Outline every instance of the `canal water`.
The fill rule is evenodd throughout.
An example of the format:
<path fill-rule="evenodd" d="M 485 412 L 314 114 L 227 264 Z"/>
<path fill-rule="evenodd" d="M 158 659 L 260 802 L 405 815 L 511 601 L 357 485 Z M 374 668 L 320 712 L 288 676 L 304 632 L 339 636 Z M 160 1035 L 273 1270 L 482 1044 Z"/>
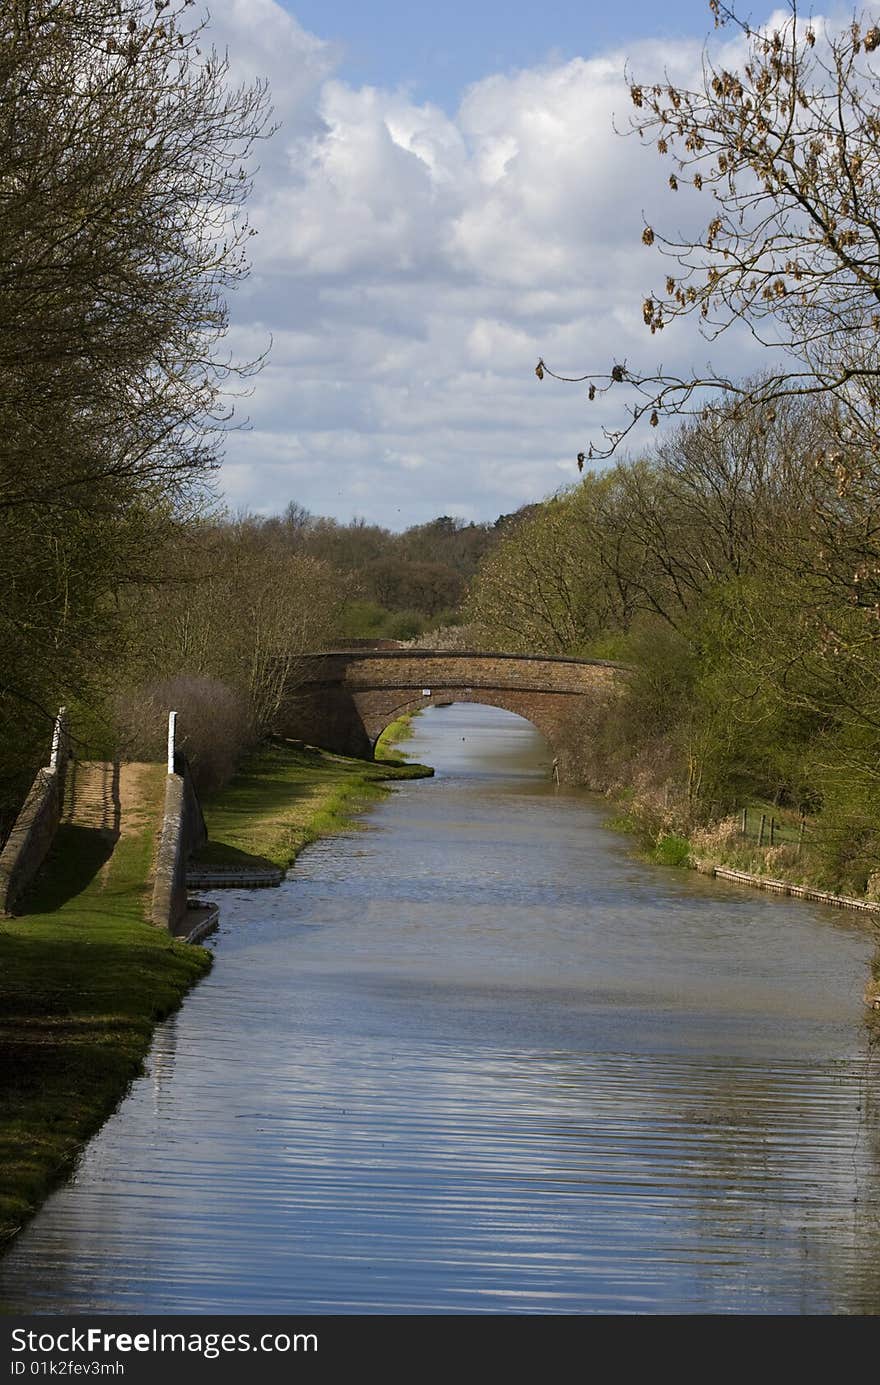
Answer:
<path fill-rule="evenodd" d="M 871 928 L 854 917 L 637 862 L 602 824 L 604 806 L 551 783 L 548 749 L 528 724 L 494 708 L 458 705 L 426 711 L 407 750 L 439 768 L 435 779 L 401 784 L 350 833 L 310 847 L 280 890 L 223 894 L 214 970 L 158 1032 L 145 1074 L 88 1149 L 74 1179 L 53 1196 L 0 1263 L 0 1304 L 11 1312 L 236 1313 L 880 1312 L 880 1198 L 877 1078 L 861 1003 L 874 943 Z"/>

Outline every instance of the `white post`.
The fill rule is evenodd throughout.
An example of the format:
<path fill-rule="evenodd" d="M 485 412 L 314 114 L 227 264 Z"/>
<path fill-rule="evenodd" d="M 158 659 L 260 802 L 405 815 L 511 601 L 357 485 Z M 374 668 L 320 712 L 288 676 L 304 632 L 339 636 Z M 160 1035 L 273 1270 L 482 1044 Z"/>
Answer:
<path fill-rule="evenodd" d="M 54 724 L 49 768 L 52 770 L 57 770 L 66 713 L 66 708 L 62 707 L 59 711 Z"/>
<path fill-rule="evenodd" d="M 168 761 L 167 770 L 168 774 L 173 774 L 175 770 L 174 764 L 175 756 L 176 728 L 177 712 L 172 710 L 169 714 L 168 727 L 168 747 L 167 751 Z"/>

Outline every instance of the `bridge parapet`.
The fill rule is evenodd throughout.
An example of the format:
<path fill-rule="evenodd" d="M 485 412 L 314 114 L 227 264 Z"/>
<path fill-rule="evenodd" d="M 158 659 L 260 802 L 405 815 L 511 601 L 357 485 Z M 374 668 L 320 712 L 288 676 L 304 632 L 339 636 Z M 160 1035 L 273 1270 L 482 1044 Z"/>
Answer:
<path fill-rule="evenodd" d="M 341 682 L 352 688 L 415 687 L 431 685 L 515 688 L 580 692 L 594 687 L 623 669 L 622 665 L 600 660 L 569 659 L 559 656 L 477 652 L 454 652 L 404 649 L 384 652 L 334 651 L 303 657 L 299 662 L 299 684 Z"/>

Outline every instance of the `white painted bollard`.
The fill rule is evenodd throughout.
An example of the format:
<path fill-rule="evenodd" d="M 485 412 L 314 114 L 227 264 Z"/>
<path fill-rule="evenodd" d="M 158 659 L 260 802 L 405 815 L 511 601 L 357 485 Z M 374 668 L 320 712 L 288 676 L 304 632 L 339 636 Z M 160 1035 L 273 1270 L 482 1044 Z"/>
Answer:
<path fill-rule="evenodd" d="M 49 767 L 53 771 L 57 769 L 61 748 L 66 716 L 66 708 L 62 707 L 59 711 L 54 724 Z"/>
<path fill-rule="evenodd" d="M 176 722 L 177 720 L 177 712 L 172 710 L 169 714 L 168 727 L 167 758 L 167 773 L 172 775 L 175 771 Z"/>

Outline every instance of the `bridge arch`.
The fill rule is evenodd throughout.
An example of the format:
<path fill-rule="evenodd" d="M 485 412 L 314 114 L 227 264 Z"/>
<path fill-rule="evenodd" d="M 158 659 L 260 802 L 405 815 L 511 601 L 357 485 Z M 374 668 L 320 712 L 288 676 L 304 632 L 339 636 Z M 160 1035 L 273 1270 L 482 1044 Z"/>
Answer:
<path fill-rule="evenodd" d="M 562 729 L 557 725 L 548 725 L 547 720 L 534 710 L 524 711 L 520 705 L 513 705 L 517 700 L 515 696 L 489 691 L 467 691 L 442 689 L 434 691 L 428 696 L 413 697 L 378 718 L 384 722 L 379 731 L 371 736 L 373 754 L 381 734 L 398 718 L 419 711 L 427 707 L 455 703 L 462 703 L 495 707 L 520 717 L 534 727 L 543 737 L 556 755 L 564 748 L 558 744 Z"/>
<path fill-rule="evenodd" d="M 566 777 L 567 746 L 585 705 L 606 693 L 624 674 L 624 667 L 607 661 L 567 659 L 559 656 L 426 650 L 400 648 L 389 650 L 340 650 L 307 656 L 294 661 L 275 723 L 275 731 L 344 754 L 371 759 L 378 736 L 397 716 L 425 705 L 463 701 L 500 707 L 526 719 L 543 735 L 559 759 L 561 777 Z"/>

